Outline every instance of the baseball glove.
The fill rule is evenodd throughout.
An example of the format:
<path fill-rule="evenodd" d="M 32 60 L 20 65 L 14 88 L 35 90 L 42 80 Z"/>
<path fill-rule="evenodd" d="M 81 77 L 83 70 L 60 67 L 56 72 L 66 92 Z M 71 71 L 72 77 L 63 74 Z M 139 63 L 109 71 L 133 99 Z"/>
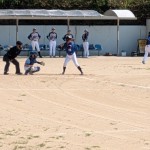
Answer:
<path fill-rule="evenodd" d="M 40 65 L 45 66 L 45 62 L 41 61 L 43 62 L 40 62 Z"/>

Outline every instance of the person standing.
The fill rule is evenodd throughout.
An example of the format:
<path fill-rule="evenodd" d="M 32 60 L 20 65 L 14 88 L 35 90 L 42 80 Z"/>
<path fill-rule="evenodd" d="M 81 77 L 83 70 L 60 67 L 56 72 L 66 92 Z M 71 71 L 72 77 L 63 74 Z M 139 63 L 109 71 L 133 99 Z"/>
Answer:
<path fill-rule="evenodd" d="M 66 37 L 71 36 L 72 40 L 74 38 L 73 35 L 72 33 L 71 35 L 71 30 L 69 30 L 68 29 L 67 34 L 64 35 L 62 39 L 66 42 Z"/>
<path fill-rule="evenodd" d="M 143 58 L 142 63 L 145 64 L 148 57 L 148 55 L 150 52 L 150 32 L 149 32 L 146 45 L 145 48 L 145 53 Z"/>
<path fill-rule="evenodd" d="M 63 65 L 63 70 L 62 74 L 64 75 L 66 70 L 66 67 L 69 61 L 72 60 L 75 65 L 78 69 L 80 72 L 82 76 L 83 74 L 83 72 L 79 64 L 78 64 L 75 51 L 77 50 L 77 46 L 72 40 L 72 35 L 71 37 L 70 35 L 66 37 L 66 43 L 64 45 L 65 49 L 67 54 Z"/>
<path fill-rule="evenodd" d="M 41 37 L 37 31 L 36 32 L 36 28 L 33 28 L 33 32 L 31 33 L 30 34 L 28 37 L 29 40 L 31 40 L 32 50 L 35 50 L 36 47 L 37 50 L 40 58 L 42 58 L 40 51 L 39 42 L 39 40 Z"/>
<path fill-rule="evenodd" d="M 52 56 L 55 57 L 56 51 L 56 45 L 57 33 L 55 32 L 55 28 L 52 27 L 51 31 L 47 36 L 48 41 L 49 39 L 49 54 L 51 58 Z"/>
<path fill-rule="evenodd" d="M 87 29 L 85 29 L 83 35 L 82 34 L 83 45 L 84 53 L 84 57 L 88 58 L 89 56 L 89 44 L 88 40 L 89 32 L 88 33 Z"/>
<path fill-rule="evenodd" d="M 7 63 L 6 64 L 4 68 L 4 75 L 8 75 L 9 68 L 10 64 L 10 62 L 14 64 L 16 68 L 16 74 L 18 75 L 22 75 L 21 71 L 20 73 L 20 68 L 19 63 L 15 58 L 19 55 L 22 49 L 22 42 L 21 41 L 17 41 L 16 44 L 17 45 L 11 48 L 10 49 L 3 57 L 3 61 Z"/>

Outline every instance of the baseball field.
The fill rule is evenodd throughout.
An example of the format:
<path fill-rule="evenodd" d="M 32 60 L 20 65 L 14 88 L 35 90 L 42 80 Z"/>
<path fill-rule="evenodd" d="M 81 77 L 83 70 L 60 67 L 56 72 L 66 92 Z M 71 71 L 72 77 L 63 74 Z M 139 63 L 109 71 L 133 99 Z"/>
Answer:
<path fill-rule="evenodd" d="M 150 150 L 150 61 L 143 65 L 141 62 L 143 57 L 132 57 L 94 56 L 87 59 L 85 58 L 78 58 L 78 61 L 85 75 L 80 75 L 79 71 L 72 62 L 68 64 L 65 75 L 61 75 L 64 58 L 42 58 L 36 59 L 44 61 L 46 65 L 41 67 L 41 71 L 32 75 L 15 75 L 15 68 L 13 64 L 10 65 L 9 75 L 3 75 L 3 69 L 5 64 L 0 57 L 0 67 L 0 150 L 84 150 Z M 21 70 L 24 74 L 23 66 L 26 58 L 16 58 L 20 63 Z"/>

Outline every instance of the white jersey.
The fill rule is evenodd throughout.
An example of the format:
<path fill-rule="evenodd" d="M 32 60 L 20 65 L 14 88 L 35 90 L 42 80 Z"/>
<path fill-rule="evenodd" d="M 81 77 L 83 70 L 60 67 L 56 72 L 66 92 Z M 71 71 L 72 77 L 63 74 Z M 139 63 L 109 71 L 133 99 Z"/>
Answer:
<path fill-rule="evenodd" d="M 57 39 L 57 33 L 53 32 L 50 32 L 48 36 L 47 35 L 47 39 L 54 41 Z"/>
<path fill-rule="evenodd" d="M 28 37 L 29 40 L 34 41 L 38 41 L 40 38 L 41 37 L 38 32 L 32 32 Z"/>

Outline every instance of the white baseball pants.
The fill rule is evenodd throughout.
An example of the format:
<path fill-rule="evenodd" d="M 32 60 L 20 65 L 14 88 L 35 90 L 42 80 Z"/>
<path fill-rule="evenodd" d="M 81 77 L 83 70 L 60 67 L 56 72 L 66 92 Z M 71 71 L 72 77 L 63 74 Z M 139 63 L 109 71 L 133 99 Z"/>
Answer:
<path fill-rule="evenodd" d="M 69 61 L 72 60 L 76 67 L 80 66 L 79 65 L 77 61 L 76 54 L 74 51 L 73 55 L 69 55 L 67 54 L 65 59 L 63 67 L 66 67 Z"/>
<path fill-rule="evenodd" d="M 51 56 L 55 56 L 56 52 L 56 41 L 54 41 L 50 40 L 49 45 L 49 49 L 50 47 L 49 52 L 50 57 Z"/>
<path fill-rule="evenodd" d="M 146 45 L 145 48 L 145 52 L 143 60 L 145 63 L 146 59 L 147 61 L 148 55 L 150 52 L 150 45 Z"/>
<path fill-rule="evenodd" d="M 35 66 L 29 67 L 25 66 L 24 69 L 26 71 L 30 69 L 32 69 L 30 70 L 34 72 L 39 71 L 40 66 L 39 68 L 39 66 Z"/>
<path fill-rule="evenodd" d="M 31 41 L 32 49 L 33 50 L 35 50 L 35 47 L 39 53 L 40 51 L 40 49 L 38 41 Z"/>
<path fill-rule="evenodd" d="M 84 57 L 88 57 L 89 55 L 89 42 L 83 42 L 84 55 Z"/>

